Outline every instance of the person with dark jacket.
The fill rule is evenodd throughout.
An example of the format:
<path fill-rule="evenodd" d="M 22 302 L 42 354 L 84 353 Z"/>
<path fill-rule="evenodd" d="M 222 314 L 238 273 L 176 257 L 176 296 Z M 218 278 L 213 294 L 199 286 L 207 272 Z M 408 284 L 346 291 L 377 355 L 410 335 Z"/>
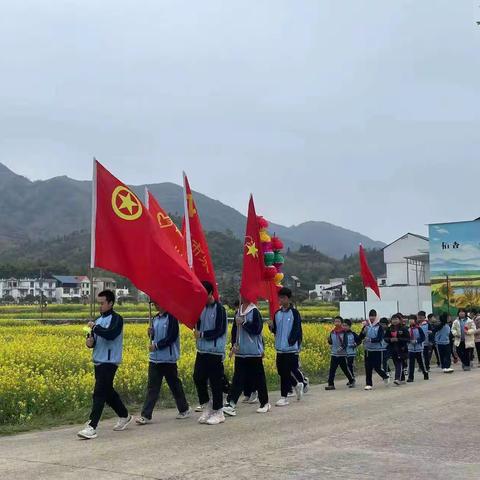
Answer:
<path fill-rule="evenodd" d="M 425 335 L 424 330 L 418 325 L 417 316 L 412 314 L 409 317 L 410 328 L 409 326 L 409 335 L 410 339 L 408 343 L 409 361 L 408 383 L 414 382 L 415 362 L 417 361 L 424 376 L 424 380 L 429 380 L 429 375 L 425 368 L 423 358 Z"/>
<path fill-rule="evenodd" d="M 292 292 L 289 288 L 283 287 L 278 291 L 278 295 L 281 308 L 275 313 L 273 321 L 269 322 L 269 328 L 275 337 L 276 359 L 277 371 L 281 380 L 281 397 L 276 403 L 277 407 L 285 406 L 289 404 L 287 397 L 291 388 L 295 389 L 297 396 L 297 400 L 301 400 L 304 392 L 304 378 L 302 374 L 299 370 L 299 356 L 302 339 L 302 329 L 300 313 L 295 309 L 291 303 Z"/>
<path fill-rule="evenodd" d="M 223 412 L 224 362 L 227 330 L 227 317 L 225 309 L 221 303 L 216 300 L 213 294 L 214 290 L 213 286 L 209 281 L 202 282 L 208 294 L 207 304 L 203 310 L 194 332 L 197 345 L 197 353 L 193 377 L 202 411 L 198 422 L 202 424 L 217 425 L 225 421 Z M 211 401 L 207 386 L 210 385 L 212 396 Z"/>
<path fill-rule="evenodd" d="M 123 318 L 113 310 L 116 295 L 110 290 L 104 290 L 98 294 L 98 303 L 101 315 L 95 322 L 89 322 L 88 325 L 91 329 L 91 333 L 86 338 L 86 347 L 93 349 L 92 359 L 94 364 L 95 384 L 93 395 L 93 404 L 90 419 L 85 428 L 78 432 L 78 436 L 83 439 L 93 439 L 97 437 L 97 427 L 106 402 L 112 408 L 119 418 L 113 430 L 118 431 L 123 431 L 133 419 L 113 386 L 116 372 L 122 360 L 123 342 Z"/>
<path fill-rule="evenodd" d="M 334 382 L 336 371 L 339 365 L 348 380 L 347 386 L 351 388 L 355 387 L 355 380 L 352 373 L 349 369 L 347 363 L 348 336 L 343 327 L 343 321 L 342 317 L 338 316 L 334 318 L 334 329 L 329 333 L 328 342 L 331 347 L 331 359 L 328 380 L 328 384 L 325 388 L 325 390 L 335 390 Z"/>
<path fill-rule="evenodd" d="M 246 299 L 242 299 L 238 314 L 235 319 L 231 332 L 232 350 L 235 357 L 234 375 L 232 381 L 232 385 L 228 403 L 223 407 L 223 412 L 229 416 L 236 416 L 236 405 L 245 385 L 246 378 L 251 378 L 253 387 L 257 390 L 260 407 L 255 411 L 258 413 L 267 413 L 272 409 L 269 400 L 265 372 L 263 363 L 264 349 L 264 343 L 262 334 L 263 326 L 263 319 L 260 312 L 255 304 Z"/>
<path fill-rule="evenodd" d="M 174 398 L 178 409 L 177 419 L 184 419 L 190 417 L 191 411 L 187 402 L 181 381 L 178 375 L 177 362 L 180 356 L 179 324 L 177 319 L 167 312 L 159 304 L 154 304 L 158 312 L 152 321 L 151 327 L 148 328 L 148 335 L 150 339 L 149 352 L 149 357 L 148 380 L 146 397 L 141 415 L 136 421 L 137 425 L 145 425 L 151 422 L 154 408 L 159 396 L 163 379 L 165 379 Z"/>
<path fill-rule="evenodd" d="M 405 383 L 405 369 L 408 356 L 408 343 L 410 339 L 408 328 L 402 325 L 399 315 L 393 315 L 391 319 L 391 324 L 387 329 L 385 333 L 385 340 L 388 346 L 395 368 L 395 375 L 394 384 L 398 386 Z"/>

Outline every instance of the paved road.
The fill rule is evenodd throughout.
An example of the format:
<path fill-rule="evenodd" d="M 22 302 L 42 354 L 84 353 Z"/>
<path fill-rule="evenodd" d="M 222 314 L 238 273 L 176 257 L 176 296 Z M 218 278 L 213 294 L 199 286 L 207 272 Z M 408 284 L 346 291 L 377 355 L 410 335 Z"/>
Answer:
<path fill-rule="evenodd" d="M 124 432 L 112 432 L 113 420 L 101 422 L 98 439 L 90 441 L 76 440 L 77 426 L 0 438 L 0 480 L 85 479 L 91 477 L 97 480 L 174 479 L 328 479 L 462 479 L 480 479 L 480 415 L 478 404 L 480 397 L 480 368 L 469 372 L 458 371 L 449 376 L 435 370 L 429 382 L 418 379 L 416 383 L 398 387 L 386 387 L 380 384 L 370 393 L 362 389 L 348 390 L 342 384 L 336 392 L 325 392 L 321 386 L 314 387 L 302 402 L 293 402 L 289 407 L 277 408 L 269 415 L 257 415 L 252 406 L 242 406 L 236 418 L 228 419 L 226 424 L 216 427 L 198 425 L 194 420 L 176 421 L 172 410 L 165 410 L 155 415 L 155 423 L 144 427 L 132 426 Z M 274 402 L 278 397 L 276 393 L 271 395 Z"/>

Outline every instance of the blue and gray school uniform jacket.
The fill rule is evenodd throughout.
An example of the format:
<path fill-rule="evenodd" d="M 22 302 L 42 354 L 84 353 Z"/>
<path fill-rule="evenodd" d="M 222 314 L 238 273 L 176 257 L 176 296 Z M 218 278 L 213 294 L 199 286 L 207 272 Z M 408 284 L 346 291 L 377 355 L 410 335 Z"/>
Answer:
<path fill-rule="evenodd" d="M 427 323 L 429 322 L 421 322 L 423 323 L 419 326 L 421 327 L 423 331 L 425 336 L 424 347 L 427 347 L 431 345 L 430 340 L 430 325 Z"/>
<path fill-rule="evenodd" d="M 241 327 L 237 327 L 236 321 L 233 325 L 231 336 L 232 346 L 237 345 L 239 349 L 234 356 L 243 358 L 254 357 L 262 357 L 264 352 L 264 345 L 262 333 L 263 327 L 263 319 L 260 312 L 256 307 L 252 305 L 241 316 L 244 317 L 244 322 Z"/>
<path fill-rule="evenodd" d="M 357 354 L 357 347 L 361 344 L 361 340 L 359 335 L 355 332 L 351 331 L 346 331 L 345 334 L 347 338 L 347 356 L 350 357 L 355 357 Z"/>
<path fill-rule="evenodd" d="M 95 325 L 92 329 L 92 334 L 94 338 L 94 344 L 92 357 L 94 365 L 105 364 L 113 364 L 118 365 L 122 362 L 123 339 L 123 318 L 113 310 L 104 313 L 95 321 Z"/>
<path fill-rule="evenodd" d="M 275 347 L 277 353 L 299 353 L 302 340 L 302 329 L 300 312 L 291 306 L 287 310 L 279 309 L 275 314 L 271 330 L 275 337 Z"/>
<path fill-rule="evenodd" d="M 425 337 L 425 333 L 421 327 L 414 327 L 413 330 L 413 340 L 411 334 L 412 329 L 409 327 L 410 340 L 408 344 L 408 349 L 409 353 L 416 353 L 423 352 Z"/>
<path fill-rule="evenodd" d="M 200 333 L 200 338 L 197 339 L 197 352 L 224 356 L 225 352 L 227 329 L 227 317 L 225 309 L 221 303 L 217 301 L 211 305 L 206 305 L 201 314 L 200 318 L 197 322 L 196 328 Z"/>
<path fill-rule="evenodd" d="M 344 331 L 337 333 L 333 329 L 329 335 L 328 340 L 327 338 L 328 343 L 331 347 L 331 356 L 340 357 L 346 357 L 347 355 L 348 337 Z"/>
<path fill-rule="evenodd" d="M 153 318 L 152 327 L 153 330 L 152 341 L 157 349 L 149 354 L 149 361 L 152 363 L 176 363 L 180 356 L 179 324 L 177 319 L 168 313 L 164 313 L 163 315 L 158 315 Z"/>
<path fill-rule="evenodd" d="M 444 324 L 434 329 L 435 341 L 436 345 L 450 345 L 451 330 L 450 326 L 448 324 Z"/>
<path fill-rule="evenodd" d="M 384 330 L 380 323 L 377 323 L 373 325 L 366 325 L 362 330 L 360 337 L 363 341 L 364 338 L 364 347 L 366 351 L 385 351 L 387 345 L 383 342 L 384 334 Z"/>

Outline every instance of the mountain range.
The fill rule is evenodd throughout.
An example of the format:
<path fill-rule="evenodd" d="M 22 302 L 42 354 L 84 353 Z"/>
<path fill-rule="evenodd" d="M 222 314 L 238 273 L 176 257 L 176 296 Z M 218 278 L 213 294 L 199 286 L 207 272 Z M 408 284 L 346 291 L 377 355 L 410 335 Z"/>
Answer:
<path fill-rule="evenodd" d="M 89 230 L 91 219 L 91 182 L 75 180 L 66 176 L 62 176 L 40 181 L 33 181 L 15 173 L 0 162 L 0 248 L 10 248 L 35 240 L 46 240 L 71 234 L 72 232 Z M 356 252 L 360 242 L 368 249 L 378 249 L 384 246 L 383 242 L 373 240 L 362 234 L 323 221 L 311 221 L 288 227 L 272 223 L 269 229 L 283 239 L 287 247 L 296 250 L 302 245 L 310 245 L 327 256 L 338 259 Z M 198 192 L 194 192 L 196 204 L 204 227 L 206 231 L 231 232 L 236 238 L 242 238 L 245 230 L 246 217 L 232 207 Z M 173 183 L 159 183 L 146 185 L 167 212 L 177 216 L 183 215 L 183 188 Z M 145 185 L 130 186 L 138 196 L 142 199 Z"/>

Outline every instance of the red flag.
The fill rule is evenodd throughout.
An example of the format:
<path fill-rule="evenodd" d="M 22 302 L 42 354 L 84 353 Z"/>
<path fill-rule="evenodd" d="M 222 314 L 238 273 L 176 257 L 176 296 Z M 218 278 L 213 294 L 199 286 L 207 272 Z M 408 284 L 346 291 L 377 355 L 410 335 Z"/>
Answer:
<path fill-rule="evenodd" d="M 171 244 L 164 230 L 159 228 L 156 222 L 135 194 L 125 185 L 108 172 L 99 162 L 95 161 L 94 170 L 92 216 L 92 241 L 91 266 L 106 269 L 129 278 L 136 287 L 144 292 L 182 322 L 191 328 L 195 325 L 205 304 L 207 296 L 204 288 Z"/>
<path fill-rule="evenodd" d="M 214 269 L 205 235 L 202 227 L 198 213 L 188 180 L 184 173 L 185 218 L 185 238 L 188 263 L 193 270 L 200 281 L 208 281 L 213 285 L 214 291 L 214 296 L 218 301 L 218 289 Z"/>
<path fill-rule="evenodd" d="M 149 211 L 158 224 L 161 229 L 164 229 L 165 235 L 166 235 L 177 252 L 186 260 L 184 237 L 170 217 L 160 205 L 151 192 L 146 188 L 145 194 L 146 205 Z"/>
<path fill-rule="evenodd" d="M 364 249 L 362 245 L 360 245 L 359 250 L 359 254 L 361 273 L 363 284 L 365 288 L 369 287 L 373 290 L 380 300 L 380 292 L 377 281 L 375 277 L 370 269 L 366 258 Z"/>

